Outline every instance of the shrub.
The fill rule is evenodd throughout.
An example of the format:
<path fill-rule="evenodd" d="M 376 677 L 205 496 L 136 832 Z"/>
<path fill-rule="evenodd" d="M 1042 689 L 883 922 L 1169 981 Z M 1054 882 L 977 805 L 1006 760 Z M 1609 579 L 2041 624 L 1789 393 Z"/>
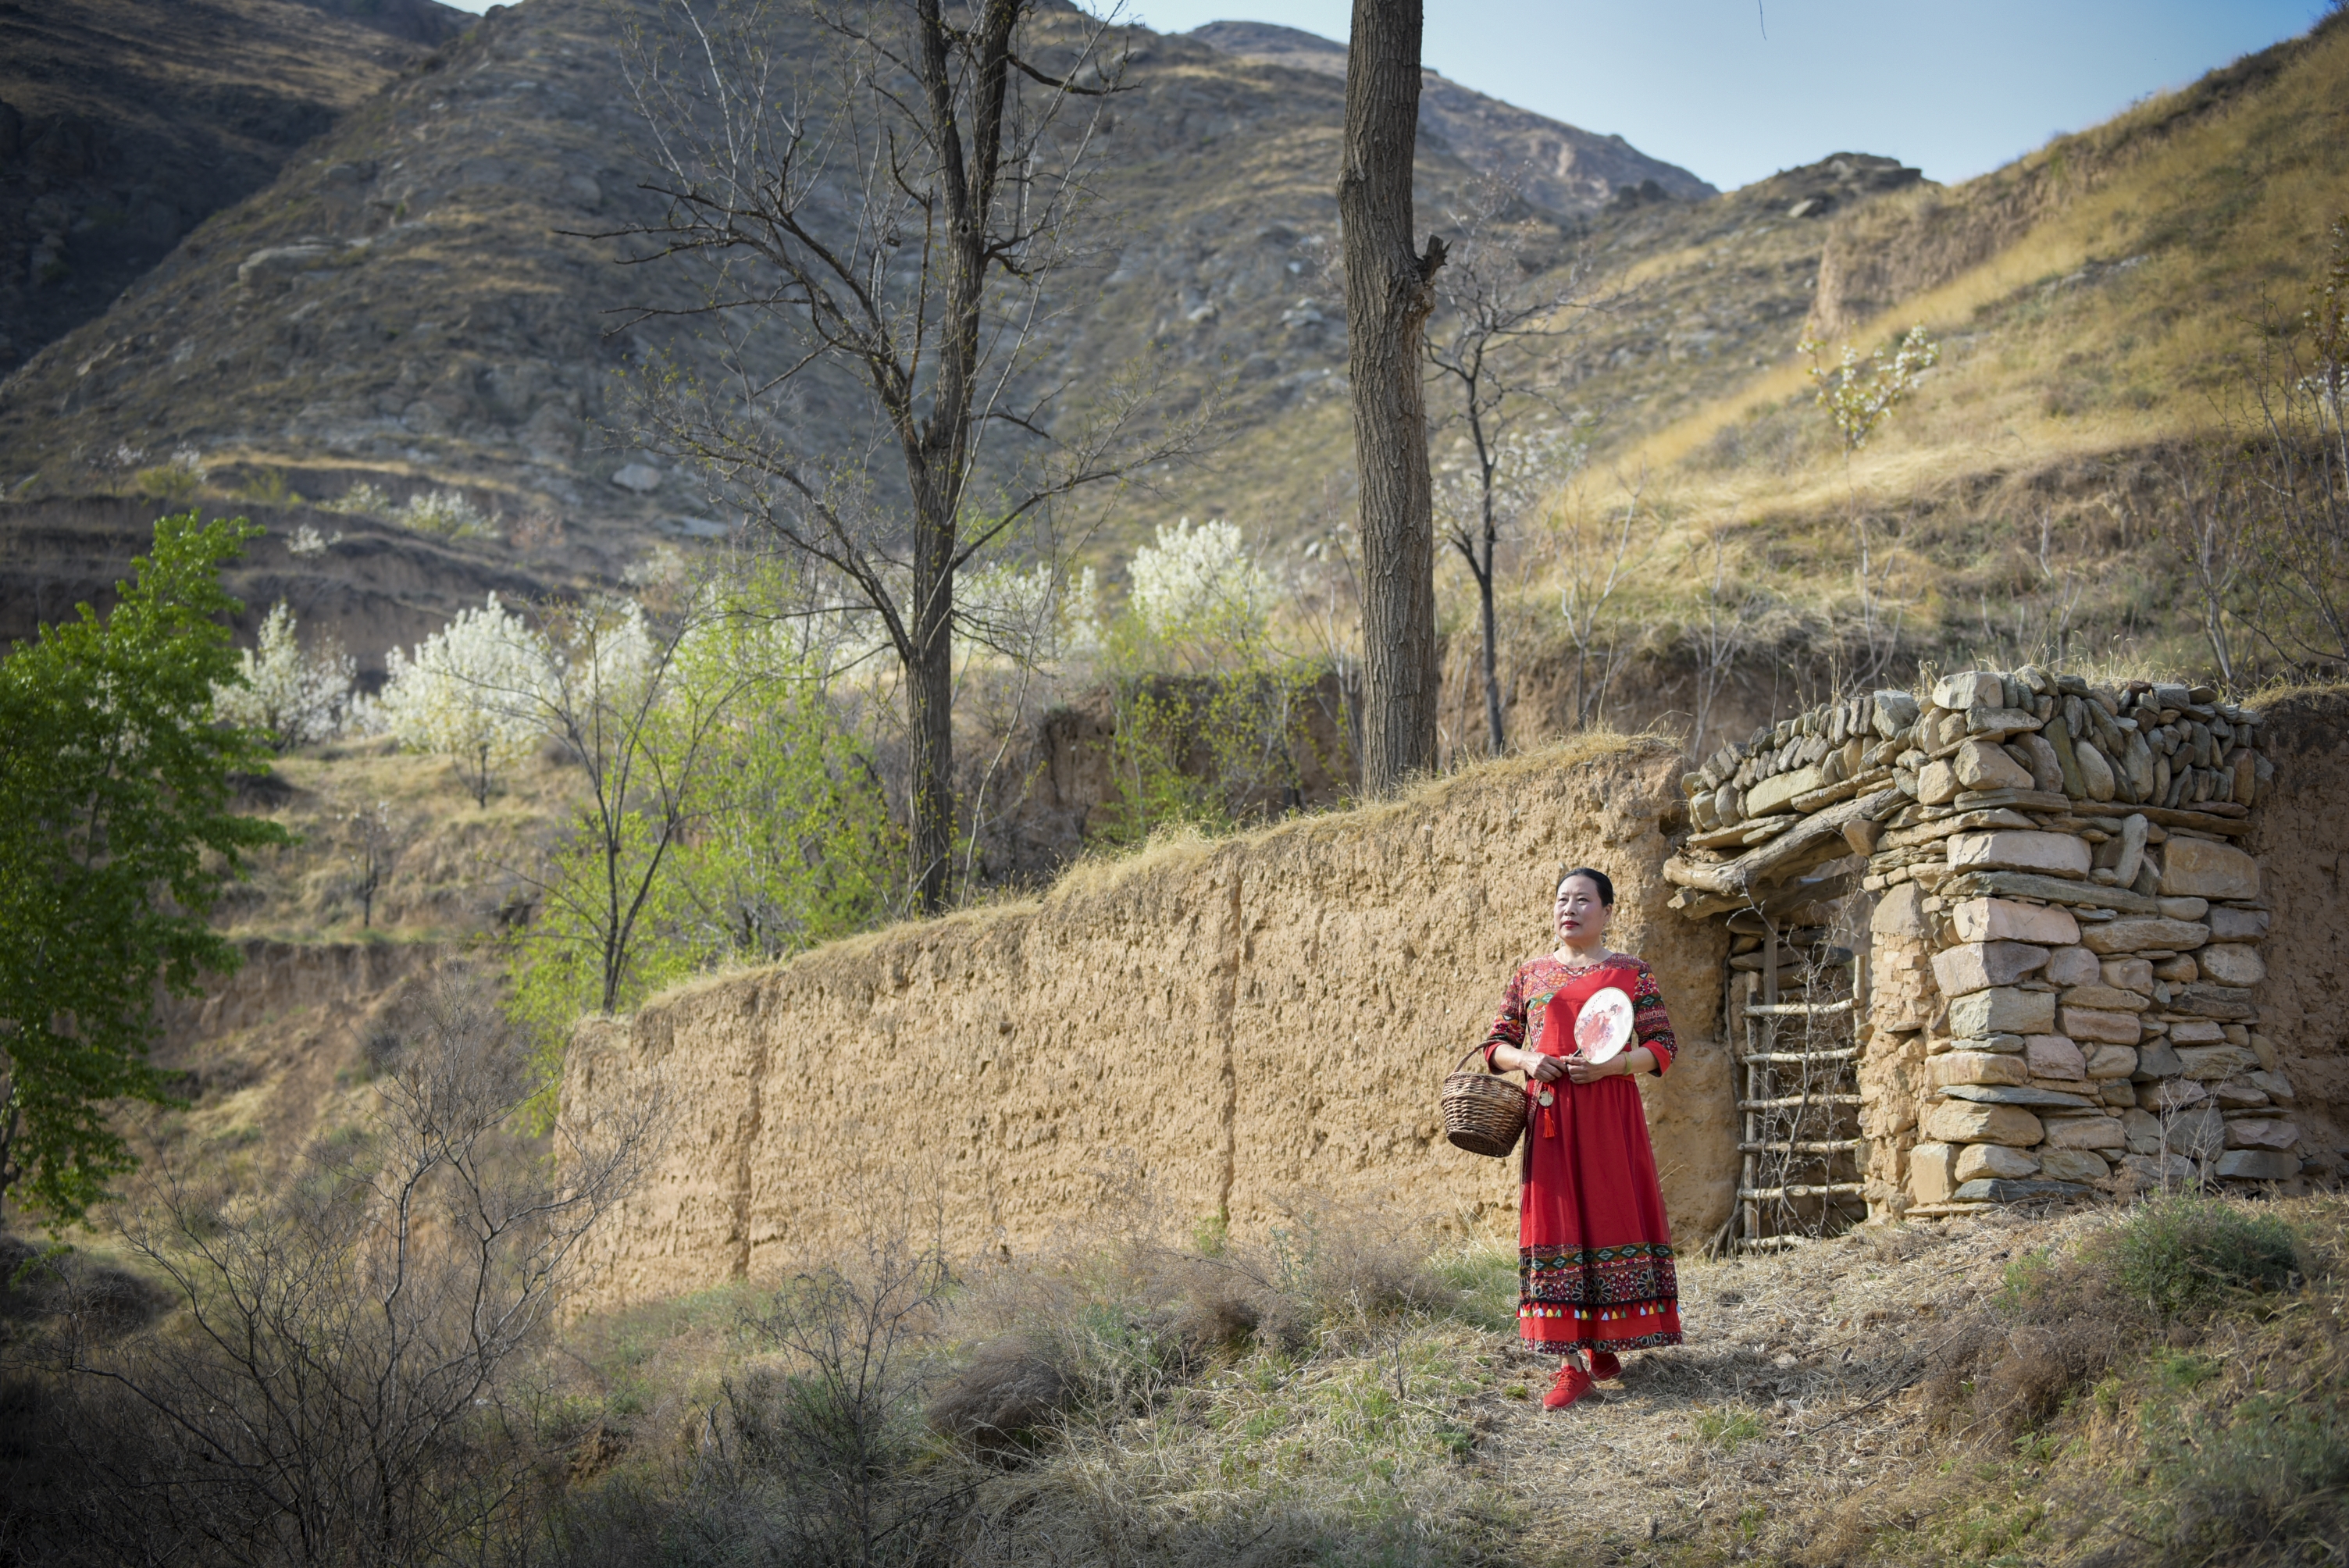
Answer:
<path fill-rule="evenodd" d="M 2293 1229 L 2278 1216 L 2251 1212 L 2221 1200 L 2178 1196 L 2150 1204 L 2110 1233 L 2096 1250 L 2117 1294 L 2166 1317 L 2189 1316 L 2211 1310 L 2237 1291 L 2279 1289 L 2290 1286 L 2300 1269 L 2300 1245 Z"/>
<path fill-rule="evenodd" d="M 318 503 L 318 510 L 345 515 L 364 516 L 388 516 L 394 510 L 390 497 L 378 487 L 364 481 L 357 481 L 349 486 L 340 497 Z"/>
<path fill-rule="evenodd" d="M 2152 1524 L 2168 1543 L 2167 1561 L 2199 1564 L 2251 1559 L 2285 1563 L 2338 1561 L 2337 1532 L 2344 1487 L 2349 1487 L 2349 1422 L 2333 1403 L 2254 1393 L 2229 1409 L 2156 1408 L 2145 1418 L 2158 1511 Z"/>
<path fill-rule="evenodd" d="M 411 530 L 447 539 L 495 538 L 501 515 L 495 512 L 484 512 L 460 490 L 446 490 L 414 494 L 396 515 L 396 520 Z"/>

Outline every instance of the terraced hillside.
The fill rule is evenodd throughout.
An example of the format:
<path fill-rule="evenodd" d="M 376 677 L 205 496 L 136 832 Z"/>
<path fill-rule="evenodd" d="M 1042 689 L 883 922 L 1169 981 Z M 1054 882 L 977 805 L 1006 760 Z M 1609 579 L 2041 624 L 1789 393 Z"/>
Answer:
<path fill-rule="evenodd" d="M 1509 560 L 1502 626 L 1514 731 L 1528 739 L 1571 726 L 1580 707 L 1557 605 L 1579 517 L 1638 495 L 1634 547 L 1599 635 L 1624 717 L 1695 708 L 1688 637 L 1727 583 L 1748 611 L 1728 698 L 1740 712 L 1792 704 L 1848 664 L 1858 618 L 1854 518 L 1868 524 L 1875 593 L 1898 626 L 1897 665 L 1992 652 L 2013 663 L 2053 638 L 2187 667 L 2199 656 L 2165 527 L 2178 508 L 2167 463 L 2220 418 L 2267 307 L 2287 308 L 2319 261 L 2325 220 L 2349 206 L 2349 28 L 2337 19 L 1966 185 L 1942 189 L 1887 160 L 1844 152 L 1720 196 L 1606 139 L 1548 123 L 1433 77 L 1421 168 L 1423 224 L 1450 225 L 1473 176 L 1503 166 L 1557 206 L 1535 209 L 1535 283 L 1587 266 L 1604 306 L 1568 317 L 1549 367 L 1590 449 L 1578 490 L 1523 524 Z M 697 479 L 627 449 L 624 381 L 665 346 L 657 332 L 609 332 L 622 304 L 688 298 L 684 275 L 615 266 L 615 242 L 579 238 L 647 214 L 608 11 L 592 0 L 530 0 L 489 18 L 337 124 L 256 198 L 214 216 L 110 311 L 46 350 L 0 389 L 0 473 L 24 500 L 128 490 L 116 452 L 198 449 L 222 499 L 283 480 L 315 500 L 364 479 L 392 496 L 461 485 L 486 509 L 564 521 L 572 567 L 608 576 L 658 538 L 719 531 Z M 1130 494 L 1095 549 L 1112 583 L 1129 546 L 1176 515 L 1235 517 L 1268 546 L 1299 544 L 1344 511 L 1351 459 L 1341 311 L 1312 284 L 1314 246 L 1335 234 L 1331 178 L 1342 88 L 1330 50 L 1280 28 L 1218 23 L 1188 36 L 1129 34 L 1132 91 L 1111 118 L 1113 243 L 1082 285 L 1040 373 L 1089 377 L 1154 348 L 1173 363 L 1172 405 L 1227 387 L 1231 428 L 1211 460 Z M 1915 321 L 1941 339 L 1943 358 L 1918 396 L 1848 468 L 1811 399 L 1795 345 L 1806 327 L 1868 347 Z M 819 384 L 796 411 L 817 449 L 837 449 L 860 426 L 854 400 Z M 1452 625 L 1469 624 L 1464 573 L 1446 583 Z"/>
<path fill-rule="evenodd" d="M 364 469 L 393 487 L 458 480 L 521 506 L 538 500 L 584 525 L 639 532 L 698 511 L 696 488 L 681 479 L 636 493 L 607 482 L 627 459 L 607 433 L 623 421 L 612 381 L 662 346 L 650 330 L 608 335 L 617 306 L 690 299 L 691 280 L 677 271 L 618 269 L 616 243 L 577 237 L 654 215 L 621 72 L 615 13 L 595 0 L 532 0 L 500 11 L 322 137 L 265 191 L 208 222 L 111 312 L 47 351 L 11 381 L 0 407 L 0 462 L 20 493 L 71 492 L 123 482 L 104 465 L 122 442 L 150 453 L 192 444 L 216 468 L 281 468 L 313 496 Z M 1343 83 L 1323 71 L 1239 57 L 1195 39 L 1131 34 L 1131 92 L 1110 121 L 1115 249 L 1082 286 L 1074 319 L 1040 374 L 1124 362 L 1154 339 L 1184 362 L 1182 397 L 1237 377 L 1240 426 L 1253 428 L 1327 401 L 1343 363 L 1342 333 L 1327 313 L 1296 308 L 1299 242 L 1334 232 L 1333 170 Z M 1579 208 L 1596 204 L 1625 180 L 1706 190 L 1684 172 L 1589 137 L 1609 151 L 1603 170 L 1558 194 Z M 856 428 L 854 402 L 820 387 L 802 411 L 820 449 Z M 1475 172 L 1458 151 L 1430 146 L 1422 182 L 1433 215 Z M 779 6 L 785 49 L 803 20 Z M 1519 132 L 1537 119 L 1506 110 Z"/>
<path fill-rule="evenodd" d="M 465 23 L 464 14 L 431 0 L 73 0 L 69 3 L 0 6 L 0 374 L 16 367 L 46 344 L 101 313 L 208 215 L 264 188 L 294 153 Z"/>

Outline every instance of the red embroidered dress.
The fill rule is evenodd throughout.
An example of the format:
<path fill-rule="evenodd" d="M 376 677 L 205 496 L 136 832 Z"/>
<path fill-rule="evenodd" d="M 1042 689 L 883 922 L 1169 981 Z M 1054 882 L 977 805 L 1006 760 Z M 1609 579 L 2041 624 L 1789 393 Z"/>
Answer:
<path fill-rule="evenodd" d="M 1549 1088 L 1552 1105 L 1530 1104 L 1522 1161 L 1519 1331 L 1523 1339 L 1550 1351 L 1622 1350 L 1681 1343 L 1673 1253 L 1639 1091 L 1628 1073 L 1578 1086 L 1563 1076 L 1552 1085 L 1528 1085 L 1529 1097 Z M 1601 987 L 1619 987 L 1633 999 L 1634 1041 L 1654 1052 L 1659 1075 L 1670 1067 L 1678 1048 L 1653 975 L 1639 959 L 1617 954 L 1586 974 L 1570 974 L 1552 954 L 1522 964 L 1512 978 L 1488 1037 L 1485 1057 L 1490 1069 L 1493 1046 L 1504 1044 L 1563 1057 L 1574 1050 L 1574 1025 L 1582 1005 Z"/>

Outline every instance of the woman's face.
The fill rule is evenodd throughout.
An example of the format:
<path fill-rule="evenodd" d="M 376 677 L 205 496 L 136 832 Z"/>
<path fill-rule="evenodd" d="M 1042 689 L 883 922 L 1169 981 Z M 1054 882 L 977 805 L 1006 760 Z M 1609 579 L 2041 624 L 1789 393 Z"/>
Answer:
<path fill-rule="evenodd" d="M 1554 910 L 1554 923 L 1559 942 L 1578 946 L 1602 938 L 1611 912 L 1600 900 L 1599 890 L 1590 878 L 1574 875 L 1562 881 L 1557 890 Z"/>

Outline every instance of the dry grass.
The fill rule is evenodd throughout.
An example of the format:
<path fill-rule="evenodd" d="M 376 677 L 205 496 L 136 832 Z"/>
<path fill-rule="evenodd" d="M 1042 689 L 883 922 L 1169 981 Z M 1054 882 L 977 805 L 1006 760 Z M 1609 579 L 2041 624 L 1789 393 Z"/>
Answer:
<path fill-rule="evenodd" d="M 2338 1264 L 2349 1208 L 2322 1199 L 2222 1210 L 2297 1231 L 2311 1277 L 2263 1296 L 2220 1284 L 2197 1315 L 2164 1320 L 2122 1296 L 2111 1257 L 2125 1213 L 2106 1209 L 2046 1219 L 2013 1212 L 1860 1232 L 1785 1254 L 1682 1265 L 1686 1346 L 1630 1357 L 1625 1376 L 1562 1415 L 1538 1408 L 1554 1364 L 1514 1341 L 1515 1253 L 1487 1241 L 1424 1252 L 1409 1227 L 1375 1213 L 1306 1216 L 1281 1248 L 1230 1251 L 1158 1233 L 1146 1214 L 1117 1213 L 1048 1257 L 995 1261 L 968 1275 L 945 1325 L 932 1409 L 947 1431 L 978 1435 L 966 1561 L 1027 1563 L 1777 1562 L 2132 1561 L 2181 1553 L 2230 1562 L 2279 1525 L 2226 1467 L 2166 1435 L 2189 1430 L 2220 1458 L 2260 1436 L 2263 1397 L 2302 1424 L 2333 1420 L 2343 1357 Z M 707 1388 L 715 1375 L 664 1362 L 658 1347 L 637 1361 Z M 656 1444 L 679 1408 L 669 1403 L 647 1429 Z M 2339 1492 L 2302 1524 L 2339 1521 Z"/>
<path fill-rule="evenodd" d="M 257 861 L 251 881 L 232 891 L 228 912 L 233 935 L 293 941 L 461 941 L 493 927 L 500 913 L 522 890 L 517 872 L 530 867 L 582 792 L 579 774 L 564 765 L 533 757 L 501 778 L 486 804 L 478 804 L 460 784 L 450 758 L 400 752 L 387 738 L 330 744 L 285 754 L 247 793 L 248 809 L 292 829 L 300 841 Z M 383 803 L 390 820 L 389 861 L 375 902 L 372 924 L 363 929 L 351 813 Z"/>
<path fill-rule="evenodd" d="M 1687 412 L 1650 428 L 1632 413 L 1601 426 L 1592 472 L 1642 484 L 1641 574 L 1612 610 L 1618 638 L 1667 665 L 1710 580 L 1709 541 L 1724 540 L 1737 593 L 1764 594 L 1775 609 L 1747 654 L 1754 665 L 1833 664 L 1837 637 L 1858 615 L 1851 513 L 1867 520 L 1909 659 L 2030 658 L 2061 622 L 2076 649 L 2098 648 L 2163 667 L 2201 671 L 2210 660 L 2190 628 L 2192 600 L 2159 525 L 2177 508 L 2162 464 L 2221 427 L 2266 318 L 2294 312 L 2322 261 L 2325 223 L 2349 206 L 2349 140 L 2338 135 L 2343 84 L 2349 81 L 2349 27 L 2330 26 L 2297 50 L 2274 78 L 2231 98 L 2198 84 L 1964 186 L 1889 196 L 1857 218 L 1868 237 L 1897 230 L 1900 212 L 1935 204 L 1965 224 L 1998 226 L 2017 200 L 2036 214 L 2009 244 L 1950 281 L 1899 300 L 1849 335 L 1864 352 L 1919 322 L 1943 343 L 1942 364 L 1847 469 L 1816 407 L 1790 329 L 1756 369 L 1695 358 L 1673 385 Z M 1753 263 L 1758 230 L 1739 228 L 1638 263 L 1651 290 L 1685 290 L 1687 274 Z M 1537 536 L 1508 620 L 1535 629 L 1556 626 L 1554 542 Z M 1448 625 L 1471 624 L 1464 573 L 1446 583 Z M 1534 662 L 1561 656 L 1554 631 L 1532 636 Z M 1602 368 L 1588 393 L 1603 404 L 1612 383 Z"/>

